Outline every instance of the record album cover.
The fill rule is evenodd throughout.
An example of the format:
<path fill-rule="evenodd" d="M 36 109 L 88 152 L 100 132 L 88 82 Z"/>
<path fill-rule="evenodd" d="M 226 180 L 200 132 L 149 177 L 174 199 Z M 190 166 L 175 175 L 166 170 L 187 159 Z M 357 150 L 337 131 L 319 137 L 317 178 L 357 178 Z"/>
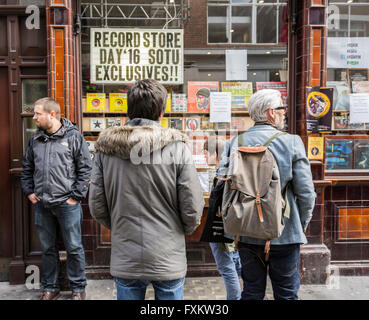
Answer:
<path fill-rule="evenodd" d="M 98 112 L 100 113 L 105 112 L 106 102 L 105 93 L 87 93 L 86 96 L 86 111 L 89 112 Z"/>
<path fill-rule="evenodd" d="M 219 83 L 216 81 L 188 81 L 188 112 L 197 113 L 210 113 L 210 92 L 219 92 Z"/>

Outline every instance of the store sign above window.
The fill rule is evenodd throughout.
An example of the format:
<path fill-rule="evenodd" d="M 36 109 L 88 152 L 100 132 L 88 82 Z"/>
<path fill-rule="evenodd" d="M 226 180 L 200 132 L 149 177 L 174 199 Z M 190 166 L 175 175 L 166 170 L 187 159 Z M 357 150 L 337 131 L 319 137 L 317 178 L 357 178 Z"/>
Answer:
<path fill-rule="evenodd" d="M 369 68 L 369 56 L 367 53 L 369 49 L 369 38 L 367 37 L 358 38 L 340 37 L 329 37 L 327 44 L 327 68 Z"/>
<path fill-rule="evenodd" d="M 129 29 L 107 28 L 91 28 L 90 48 L 91 56 L 91 82 L 98 84 L 108 84 L 131 83 L 141 79 L 151 78 L 156 80 L 163 84 L 183 84 L 183 29 Z"/>

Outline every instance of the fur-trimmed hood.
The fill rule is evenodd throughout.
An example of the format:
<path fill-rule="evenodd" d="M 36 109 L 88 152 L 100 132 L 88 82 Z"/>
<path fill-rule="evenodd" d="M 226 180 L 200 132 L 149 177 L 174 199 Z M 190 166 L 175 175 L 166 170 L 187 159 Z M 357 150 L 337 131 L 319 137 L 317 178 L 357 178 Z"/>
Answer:
<path fill-rule="evenodd" d="M 177 141 L 188 144 L 189 140 L 187 136 L 178 130 L 169 128 L 163 128 L 156 122 L 144 119 L 134 119 L 123 126 L 115 126 L 108 128 L 101 132 L 95 146 L 95 150 L 108 155 L 116 155 L 124 159 L 129 159 L 133 148 L 143 156 L 158 150 L 160 150 L 171 143 Z"/>

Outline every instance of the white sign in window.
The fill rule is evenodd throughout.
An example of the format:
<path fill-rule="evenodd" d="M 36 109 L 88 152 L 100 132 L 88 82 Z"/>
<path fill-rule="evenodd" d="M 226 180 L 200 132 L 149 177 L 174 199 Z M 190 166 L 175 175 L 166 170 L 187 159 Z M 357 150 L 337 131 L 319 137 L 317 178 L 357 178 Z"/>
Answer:
<path fill-rule="evenodd" d="M 367 53 L 369 49 L 369 38 L 367 37 L 356 38 L 344 37 L 329 37 L 327 43 L 327 68 L 369 68 L 369 56 Z"/>
<path fill-rule="evenodd" d="M 91 28 L 90 48 L 91 54 L 91 82 L 98 84 L 109 84 L 132 83 L 138 80 L 150 78 L 158 81 L 163 84 L 183 84 L 183 29 L 171 29 L 167 30 L 157 29 L 128 29 L 106 28 Z"/>

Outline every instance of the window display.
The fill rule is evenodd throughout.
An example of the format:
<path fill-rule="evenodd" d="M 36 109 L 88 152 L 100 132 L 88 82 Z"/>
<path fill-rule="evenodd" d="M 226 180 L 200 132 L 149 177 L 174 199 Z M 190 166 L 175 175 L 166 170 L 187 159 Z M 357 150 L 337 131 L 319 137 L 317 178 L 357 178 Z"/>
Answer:
<path fill-rule="evenodd" d="M 342 176 L 355 176 L 369 173 L 369 136 L 361 136 L 357 135 L 347 136 L 349 135 L 342 136 L 338 135 L 336 136 L 326 136 L 325 141 L 325 168 L 326 178 L 333 175 L 338 177 L 341 173 Z"/>
<path fill-rule="evenodd" d="M 263 88 L 274 88 L 281 91 L 286 105 L 287 89 L 286 77 L 282 77 L 287 71 L 287 57 L 286 36 L 281 33 L 286 27 L 286 17 L 287 1 L 282 0 L 268 1 L 265 5 L 253 0 L 247 3 L 234 0 L 221 3 L 217 1 L 209 1 L 205 7 L 196 2 L 191 2 L 191 10 L 203 10 L 203 16 L 210 15 L 207 22 L 185 14 L 186 2 L 180 5 L 178 1 L 156 4 L 163 14 L 154 14 L 149 10 L 155 2 L 145 0 L 140 8 L 131 4 L 122 4 L 106 1 L 109 11 L 102 10 L 103 20 L 93 12 L 98 6 L 82 0 L 81 4 L 82 76 L 82 130 L 90 149 L 91 157 L 95 156 L 94 144 L 102 130 L 109 127 L 123 125 L 127 122 L 127 94 L 129 89 L 136 80 L 147 78 L 156 79 L 166 87 L 168 94 L 167 104 L 161 126 L 168 128 L 174 128 L 185 133 L 192 143 L 193 155 L 196 165 L 204 177 L 211 168 L 206 163 L 203 152 L 203 145 L 209 135 L 222 135 L 228 139 L 247 130 L 254 125 L 248 114 L 248 100 L 254 92 Z M 212 92 L 231 93 L 231 117 L 220 115 L 214 123 L 210 117 L 211 97 Z M 243 77 L 238 76 L 227 78 L 230 67 L 227 63 L 227 51 L 231 50 L 245 53 Z M 269 43 L 264 50 L 244 45 L 235 49 L 228 45 L 232 43 Z M 209 29 L 200 30 L 203 35 L 201 44 L 194 46 L 198 32 L 193 27 L 200 23 L 208 24 Z M 182 24 L 177 19 L 160 21 L 166 15 L 174 13 L 174 8 L 181 14 Z M 118 11 L 125 12 L 131 7 L 137 9 L 124 19 L 119 19 Z M 266 17 L 273 17 L 272 26 L 265 27 L 259 22 Z M 217 43 L 224 42 L 224 48 L 213 49 L 207 41 Z M 218 17 L 227 18 L 231 16 L 231 20 L 222 26 Z"/>

